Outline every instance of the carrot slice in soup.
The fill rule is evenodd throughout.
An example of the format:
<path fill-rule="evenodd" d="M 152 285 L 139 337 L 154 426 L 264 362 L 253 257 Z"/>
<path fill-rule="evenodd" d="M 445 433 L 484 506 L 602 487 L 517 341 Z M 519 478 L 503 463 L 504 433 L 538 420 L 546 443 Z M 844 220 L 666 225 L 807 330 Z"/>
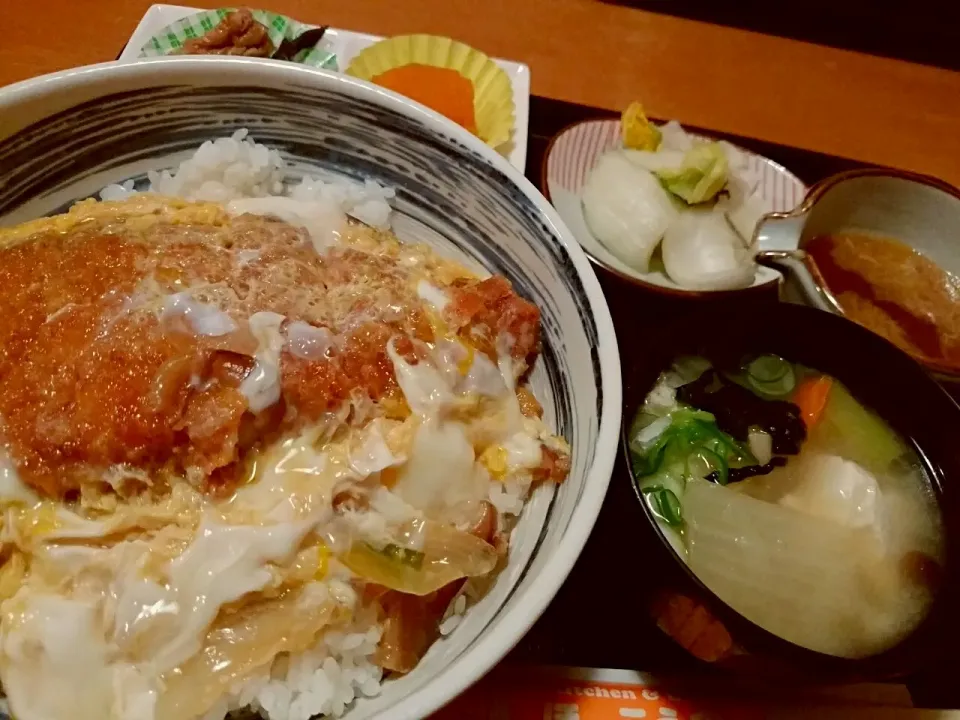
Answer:
<path fill-rule="evenodd" d="M 829 377 L 822 375 L 814 378 L 807 378 L 799 384 L 794 394 L 793 401 L 801 410 L 801 416 L 808 429 L 812 428 L 819 420 L 826 406 L 833 380 Z"/>

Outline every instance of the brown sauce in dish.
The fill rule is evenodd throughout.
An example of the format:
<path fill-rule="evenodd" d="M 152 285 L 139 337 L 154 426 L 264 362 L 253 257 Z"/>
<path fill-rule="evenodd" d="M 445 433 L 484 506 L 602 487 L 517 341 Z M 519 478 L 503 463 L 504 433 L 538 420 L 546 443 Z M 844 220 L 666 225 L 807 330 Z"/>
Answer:
<path fill-rule="evenodd" d="M 848 317 L 889 340 L 914 356 L 960 367 L 960 279 L 944 270 L 923 255 L 897 240 L 852 232 L 815 237 L 805 249 L 814 262 L 825 284 Z"/>

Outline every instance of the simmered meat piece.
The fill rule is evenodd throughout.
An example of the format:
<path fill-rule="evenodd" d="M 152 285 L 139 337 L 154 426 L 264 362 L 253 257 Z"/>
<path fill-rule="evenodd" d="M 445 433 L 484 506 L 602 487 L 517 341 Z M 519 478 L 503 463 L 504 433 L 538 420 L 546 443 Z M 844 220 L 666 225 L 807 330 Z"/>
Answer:
<path fill-rule="evenodd" d="M 274 47 L 266 28 L 254 18 L 249 9 L 242 8 L 226 15 L 220 23 L 201 37 L 185 41 L 181 54 L 204 54 L 237 55 L 259 57 L 270 57 L 273 53 Z"/>
<path fill-rule="evenodd" d="M 86 208 L 92 215 L 64 230 L 63 220 L 37 225 L 37 232 L 0 247 L 0 430 L 5 450 L 25 481 L 48 496 L 63 496 L 112 474 L 185 476 L 199 486 L 227 492 L 244 467 L 243 454 L 269 433 L 293 430 L 347 407 L 397 418 L 406 412 L 387 345 L 413 364 L 424 358 L 436 330 L 417 291 L 419 276 L 401 261 L 397 245 L 368 244 L 363 251 L 347 244 L 318 253 L 303 230 L 273 219 L 246 215 L 231 219 L 211 205 L 161 205 L 110 216 L 105 205 Z M 518 360 L 536 350 L 539 320 L 538 309 L 515 295 L 506 279 L 462 279 L 444 289 L 451 297 L 447 328 L 492 354 L 504 343 Z M 560 475 L 552 464 L 538 472 L 555 480 Z"/>
<path fill-rule="evenodd" d="M 482 280 L 466 279 L 456 281 L 453 290 L 453 300 L 446 312 L 447 317 L 465 338 L 480 350 L 492 356 L 497 354 L 497 338 L 505 334 L 513 340 L 509 352 L 516 360 L 524 360 L 539 350 L 539 311 L 536 306 L 516 294 L 507 280 L 499 275 Z"/>

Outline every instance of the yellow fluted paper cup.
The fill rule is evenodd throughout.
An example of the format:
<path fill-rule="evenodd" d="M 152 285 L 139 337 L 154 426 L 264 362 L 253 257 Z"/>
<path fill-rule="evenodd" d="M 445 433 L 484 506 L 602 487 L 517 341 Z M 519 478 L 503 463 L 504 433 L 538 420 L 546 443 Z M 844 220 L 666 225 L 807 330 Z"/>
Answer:
<path fill-rule="evenodd" d="M 515 111 L 512 87 L 508 76 L 495 62 L 482 52 L 449 38 L 418 34 L 385 39 L 361 51 L 350 63 L 346 70 L 347 74 L 379 84 L 402 93 L 438 111 L 471 130 L 491 147 L 497 147 L 510 139 L 514 124 Z M 465 117 L 462 106 L 465 100 L 455 77 L 450 74 L 431 73 L 427 68 L 437 68 L 455 72 L 472 85 L 472 118 Z M 469 127 L 471 118 L 475 127 Z"/>

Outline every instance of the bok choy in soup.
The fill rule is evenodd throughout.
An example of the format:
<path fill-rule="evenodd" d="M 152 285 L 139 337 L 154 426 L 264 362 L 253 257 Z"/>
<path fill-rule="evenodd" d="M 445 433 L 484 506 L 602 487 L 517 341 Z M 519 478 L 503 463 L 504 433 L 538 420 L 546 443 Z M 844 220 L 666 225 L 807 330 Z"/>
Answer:
<path fill-rule="evenodd" d="M 943 557 L 942 523 L 921 460 L 911 446 L 833 377 L 773 355 L 760 355 L 720 366 L 698 357 L 683 357 L 661 376 L 635 418 L 628 436 L 633 475 L 663 534 L 701 582 L 738 613 L 777 636 L 808 649 L 850 659 L 883 652 L 905 638 L 923 619 L 933 598 Z"/>

